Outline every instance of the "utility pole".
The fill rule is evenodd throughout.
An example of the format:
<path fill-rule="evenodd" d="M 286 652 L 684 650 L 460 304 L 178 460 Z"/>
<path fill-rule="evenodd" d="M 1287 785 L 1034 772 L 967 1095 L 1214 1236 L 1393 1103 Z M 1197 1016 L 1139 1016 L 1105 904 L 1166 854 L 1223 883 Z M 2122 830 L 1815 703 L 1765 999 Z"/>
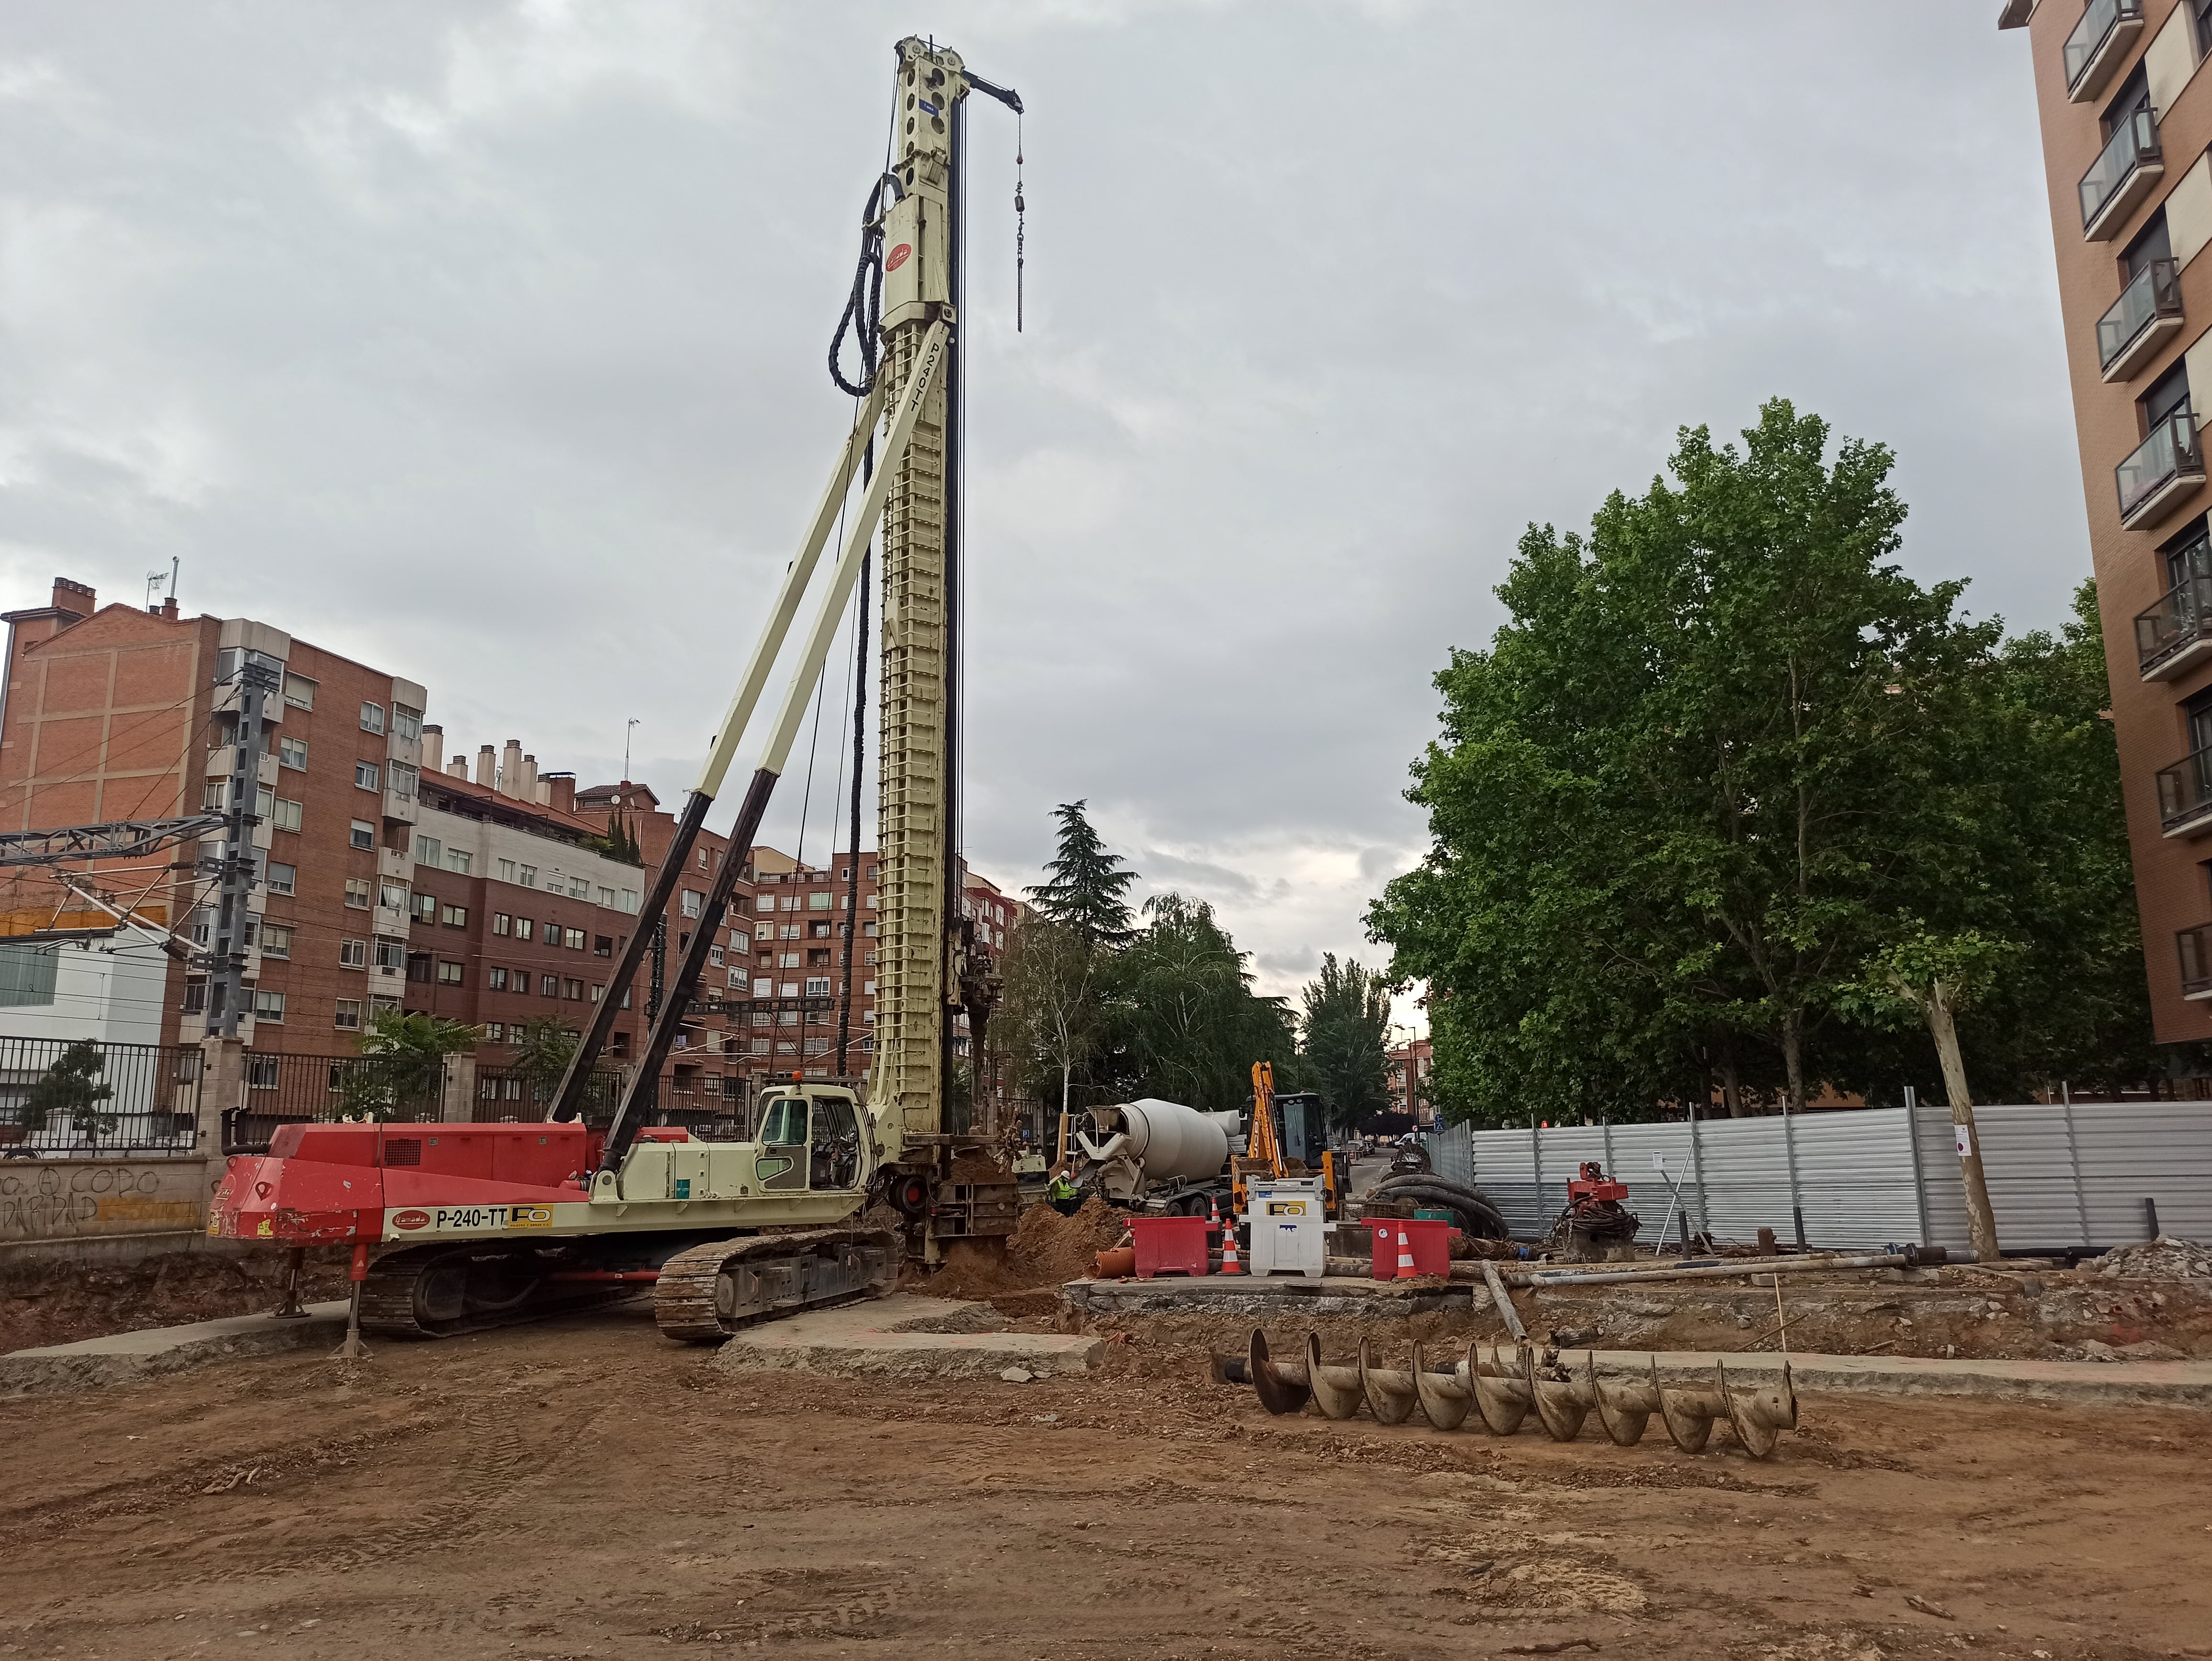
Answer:
<path fill-rule="evenodd" d="M 259 760 L 264 750 L 264 699 L 281 689 L 282 666 L 260 654 L 240 648 L 235 666 L 228 674 L 218 674 L 216 684 L 238 688 L 222 853 L 210 874 L 216 879 L 216 913 L 210 948 L 207 1016 L 210 1034 L 226 1038 L 235 1038 L 246 995 L 244 978 L 252 918 L 247 899 L 257 879 L 253 830 L 258 824 Z"/>

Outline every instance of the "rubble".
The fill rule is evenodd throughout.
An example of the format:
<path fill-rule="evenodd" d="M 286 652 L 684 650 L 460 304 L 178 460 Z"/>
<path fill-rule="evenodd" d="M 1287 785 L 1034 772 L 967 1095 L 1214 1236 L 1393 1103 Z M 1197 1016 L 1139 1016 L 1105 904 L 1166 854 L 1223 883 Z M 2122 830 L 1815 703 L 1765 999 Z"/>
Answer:
<path fill-rule="evenodd" d="M 2212 1246 L 2161 1235 L 2153 1241 L 2115 1249 L 2081 1264 L 2083 1269 L 2105 1276 L 2162 1279 L 2212 1277 Z"/>

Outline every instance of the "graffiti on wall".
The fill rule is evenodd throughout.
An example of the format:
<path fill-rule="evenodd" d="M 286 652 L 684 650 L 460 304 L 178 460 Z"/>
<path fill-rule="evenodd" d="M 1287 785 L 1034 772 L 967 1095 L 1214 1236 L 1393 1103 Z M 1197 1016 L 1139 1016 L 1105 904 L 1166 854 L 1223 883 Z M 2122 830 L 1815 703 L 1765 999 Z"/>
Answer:
<path fill-rule="evenodd" d="M 0 1164 L 0 1243 L 71 1239 L 91 1236 L 196 1229 L 204 1225 L 204 1162 L 196 1159 L 150 1161 L 46 1161 Z"/>

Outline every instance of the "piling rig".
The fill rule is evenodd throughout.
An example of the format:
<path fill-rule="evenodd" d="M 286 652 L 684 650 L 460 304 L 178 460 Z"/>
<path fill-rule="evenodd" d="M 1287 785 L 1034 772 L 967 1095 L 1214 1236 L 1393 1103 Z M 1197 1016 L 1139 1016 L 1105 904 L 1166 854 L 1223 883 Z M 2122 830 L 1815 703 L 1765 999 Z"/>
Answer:
<path fill-rule="evenodd" d="M 997 983 L 993 964 L 959 910 L 957 641 L 960 529 L 962 183 L 966 99 L 981 92 L 1020 113 L 1019 95 L 971 74 L 957 53 L 912 37 L 898 43 L 887 165 L 867 194 L 859 273 L 830 354 L 833 377 L 855 400 L 854 421 L 629 937 L 543 1123 L 464 1125 L 306 1124 L 280 1127 L 267 1154 L 231 1159 L 212 1208 L 209 1233 L 283 1246 L 354 1243 L 360 1323 L 368 1332 L 440 1336 L 629 1295 L 652 1284 L 661 1329 L 681 1339 L 713 1340 L 763 1316 L 890 1290 L 907 1249 L 933 1265 L 951 1239 L 1011 1233 L 1018 1202 L 1013 1179 L 988 1156 L 994 1139 L 950 1131 L 944 1110 L 958 1013 L 980 1052 Z M 882 522 L 876 1052 L 865 1104 L 851 1084 L 793 1076 L 764 1093 L 754 1141 L 714 1144 L 640 1124 L 702 977 L 847 606 L 865 572 L 878 518 Z M 833 532 L 844 535 L 682 959 L 607 1128 L 581 1123 L 588 1081 L 667 907 L 755 715 Z M 896 1208 L 902 1228 L 861 1229 L 856 1220 L 878 1199 Z M 862 370 L 848 380 L 837 350 L 850 330 Z M 725 1011 L 751 1013 L 751 1000 L 719 1000 Z M 859 945 L 848 909 L 847 956 Z"/>

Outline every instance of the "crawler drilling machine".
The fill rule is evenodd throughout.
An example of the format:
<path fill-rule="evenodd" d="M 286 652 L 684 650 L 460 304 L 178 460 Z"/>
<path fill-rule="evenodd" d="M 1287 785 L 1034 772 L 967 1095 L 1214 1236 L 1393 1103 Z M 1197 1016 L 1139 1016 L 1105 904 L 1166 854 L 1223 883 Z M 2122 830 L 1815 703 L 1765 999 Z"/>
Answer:
<path fill-rule="evenodd" d="M 519 1124 L 308 1123 L 280 1127 L 266 1155 L 232 1159 L 212 1209 L 210 1233 L 281 1246 L 354 1243 L 361 1325 L 369 1332 L 440 1336 L 629 1295 L 651 1282 L 661 1329 L 681 1339 L 714 1340 L 751 1320 L 804 1306 L 889 1291 L 908 1249 L 934 1264 L 951 1239 L 1011 1232 L 1017 1189 L 1003 1170 L 972 1180 L 989 1140 L 951 1130 L 944 1110 L 959 1013 L 981 1051 L 996 979 L 971 924 L 959 918 L 957 635 L 960 532 L 962 179 L 967 100 L 978 92 L 1021 113 L 1019 95 L 974 76 L 956 52 L 913 37 L 898 43 L 888 166 L 868 195 L 860 272 L 830 356 L 833 374 L 857 403 L 851 429 L 676 827 L 673 840 L 544 1123 Z M 714 1143 L 641 1123 L 686 1010 L 703 1004 L 701 978 L 881 519 L 884 536 L 878 668 L 879 776 L 875 1050 L 866 1102 L 848 1083 L 791 1076 L 763 1093 L 755 1141 Z M 841 514 L 847 528 L 680 964 L 609 1126 L 582 1123 L 586 1086 L 630 986 L 754 718 Z M 900 1226 L 863 1229 L 858 1220 L 877 1201 L 896 1208 Z M 781 1013 L 781 1000 L 715 1000 L 731 1013 Z M 837 359 L 849 328 L 863 368 L 848 381 Z M 847 953 L 860 949 L 856 916 L 847 911 Z"/>

